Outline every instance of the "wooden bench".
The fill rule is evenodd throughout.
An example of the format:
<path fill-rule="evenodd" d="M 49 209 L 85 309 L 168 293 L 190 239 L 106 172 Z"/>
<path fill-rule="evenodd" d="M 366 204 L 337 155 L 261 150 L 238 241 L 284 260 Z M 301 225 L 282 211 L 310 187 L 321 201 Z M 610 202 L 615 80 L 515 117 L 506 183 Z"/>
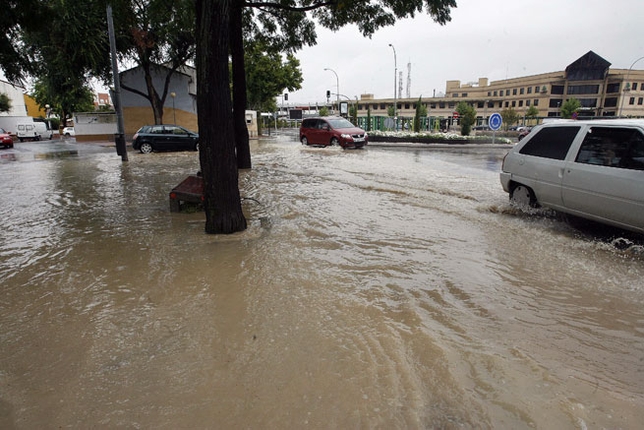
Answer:
<path fill-rule="evenodd" d="M 182 202 L 202 203 L 204 199 L 203 194 L 203 178 L 200 176 L 190 175 L 178 185 L 171 190 L 169 194 L 170 210 L 172 212 L 180 212 Z"/>

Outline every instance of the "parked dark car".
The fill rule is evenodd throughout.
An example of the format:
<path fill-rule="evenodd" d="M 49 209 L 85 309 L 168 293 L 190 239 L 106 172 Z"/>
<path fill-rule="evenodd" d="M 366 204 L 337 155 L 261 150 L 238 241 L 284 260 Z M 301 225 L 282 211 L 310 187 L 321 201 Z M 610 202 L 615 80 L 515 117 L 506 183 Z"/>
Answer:
<path fill-rule="evenodd" d="M 197 151 L 199 148 L 199 138 L 198 134 L 177 125 L 147 125 L 140 128 L 133 137 L 132 147 L 142 153 L 146 154 L 155 151 L 182 150 L 193 150 Z"/>
<path fill-rule="evenodd" d="M 355 126 L 343 117 L 317 117 L 304 119 L 300 128 L 300 141 L 305 145 L 329 146 L 335 145 L 339 145 L 343 148 L 361 148 L 368 144 L 368 134 L 362 129 Z"/>
<path fill-rule="evenodd" d="M 1 128 L 0 129 L 0 146 L 2 146 L 5 148 L 13 148 L 14 145 L 13 140 L 11 136 L 8 132 Z"/>

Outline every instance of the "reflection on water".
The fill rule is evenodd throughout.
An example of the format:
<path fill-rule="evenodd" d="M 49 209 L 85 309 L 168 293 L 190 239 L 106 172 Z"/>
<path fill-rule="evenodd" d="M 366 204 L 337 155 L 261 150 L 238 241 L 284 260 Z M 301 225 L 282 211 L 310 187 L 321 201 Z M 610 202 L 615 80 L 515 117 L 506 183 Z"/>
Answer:
<path fill-rule="evenodd" d="M 254 169 L 239 173 L 249 230 L 230 236 L 205 236 L 203 214 L 170 213 L 167 193 L 186 176 L 199 170 L 195 153 L 132 154 L 127 164 L 112 154 L 0 164 L 0 180 L 6 185 L 0 212 L 0 272 L 2 295 L 0 306 L 0 428 L 103 427 L 204 428 L 636 428 L 644 418 L 642 301 L 644 297 L 642 253 L 580 235 L 555 217 L 522 215 L 510 208 L 498 182 L 498 168 L 505 149 L 395 150 L 371 147 L 361 151 L 307 148 L 289 140 L 271 139 L 252 144 Z"/>

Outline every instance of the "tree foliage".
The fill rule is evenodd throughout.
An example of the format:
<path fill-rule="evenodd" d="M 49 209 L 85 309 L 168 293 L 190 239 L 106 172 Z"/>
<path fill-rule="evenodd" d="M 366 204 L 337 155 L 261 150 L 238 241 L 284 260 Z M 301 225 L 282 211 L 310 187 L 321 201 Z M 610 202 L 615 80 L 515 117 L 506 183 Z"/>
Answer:
<path fill-rule="evenodd" d="M 267 112 L 273 112 L 277 109 L 275 98 L 284 88 L 291 92 L 300 89 L 303 79 L 299 60 L 292 54 L 282 54 L 273 47 L 267 46 L 265 42 L 259 40 L 247 44 L 245 50 L 248 103 L 248 109 Z"/>
<path fill-rule="evenodd" d="M 125 28 L 121 25 L 126 37 L 122 38 L 124 43 L 120 47 L 123 57 L 141 67 L 145 81 L 145 91 L 138 89 L 125 82 L 121 85 L 123 89 L 139 95 L 149 101 L 157 124 L 163 123 L 163 107 L 169 94 L 169 88 L 172 77 L 179 69 L 194 59 L 195 41 L 195 12 L 193 0 L 121 0 L 122 7 L 119 18 L 124 20 Z M 163 76 L 161 87 L 157 88 L 153 78 L 157 73 Z"/>
<path fill-rule="evenodd" d="M 461 130 L 461 135 L 466 136 L 470 134 L 472 127 L 476 121 L 476 111 L 472 105 L 462 101 L 457 106 L 456 110 L 459 114 Z"/>
<path fill-rule="evenodd" d="M 500 113 L 503 121 L 504 129 L 507 131 L 509 127 L 518 122 L 520 118 L 520 116 L 514 109 L 510 107 L 511 108 L 504 108 Z"/>
<path fill-rule="evenodd" d="M 415 113 L 413 121 L 413 129 L 416 133 L 420 131 L 421 123 L 421 118 L 427 116 L 427 106 L 422 103 L 422 94 L 418 100 L 416 104 Z"/>
<path fill-rule="evenodd" d="M 534 119 L 538 116 L 539 112 L 537 108 L 534 106 L 530 106 L 526 112 L 526 118 L 533 119 Z"/>
<path fill-rule="evenodd" d="M 578 111 L 581 106 L 581 102 L 575 98 L 571 98 L 566 100 L 561 107 L 561 116 L 568 119 L 572 118 L 574 114 Z"/>
<path fill-rule="evenodd" d="M 11 101 L 7 94 L 3 93 L 0 93 L 0 112 L 8 112 L 12 109 Z"/>

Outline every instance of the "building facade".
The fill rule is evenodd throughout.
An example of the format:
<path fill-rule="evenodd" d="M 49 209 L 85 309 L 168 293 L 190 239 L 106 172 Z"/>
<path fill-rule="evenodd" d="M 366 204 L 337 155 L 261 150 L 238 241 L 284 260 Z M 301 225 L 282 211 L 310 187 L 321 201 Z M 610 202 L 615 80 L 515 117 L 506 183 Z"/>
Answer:
<path fill-rule="evenodd" d="M 462 84 L 456 80 L 447 81 L 445 97 L 422 98 L 421 103 L 426 106 L 429 117 L 451 119 L 457 106 L 462 101 L 474 106 L 480 124 L 485 124 L 492 113 L 511 108 L 523 118 L 530 107 L 536 107 L 539 119 L 561 116 L 561 106 L 569 99 L 574 98 L 580 101 L 579 117 L 644 117 L 644 70 L 620 69 L 611 69 L 609 61 L 590 51 L 561 71 L 489 82 L 487 78 L 479 78 L 477 83 Z M 364 94 L 357 103 L 358 116 L 365 117 L 369 109 L 371 116 L 387 116 L 387 112 L 393 105 L 395 99 L 374 99 L 372 95 Z M 405 98 L 396 100 L 397 116 L 409 119 L 414 116 L 418 98 Z"/>

